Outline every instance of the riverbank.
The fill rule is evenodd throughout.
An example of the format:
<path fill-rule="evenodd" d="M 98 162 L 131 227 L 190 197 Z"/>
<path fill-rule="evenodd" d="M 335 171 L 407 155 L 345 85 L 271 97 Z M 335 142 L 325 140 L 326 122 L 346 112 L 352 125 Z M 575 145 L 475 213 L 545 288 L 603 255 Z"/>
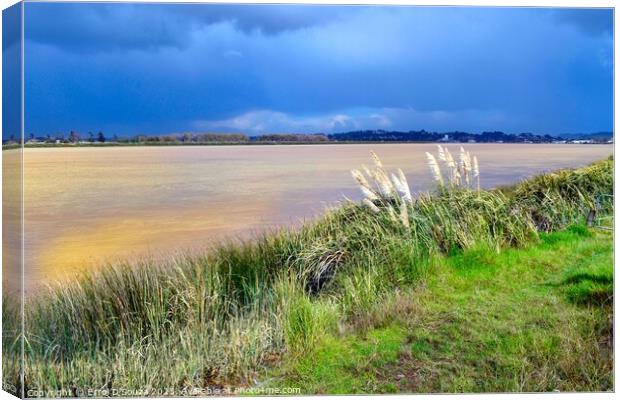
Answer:
<path fill-rule="evenodd" d="M 524 249 L 510 249 L 497 253 L 476 249 L 436 261 L 423 284 L 393 292 L 367 316 L 366 328 L 342 335 L 327 334 L 310 354 L 287 362 L 263 381 L 263 386 L 298 387 L 303 394 L 402 393 L 448 393 L 613 391 L 613 238 L 612 233 L 576 225 L 560 232 L 541 234 L 540 243 Z"/>
<path fill-rule="evenodd" d="M 480 266 L 473 265 L 478 253 L 485 262 L 509 248 L 520 248 L 509 254 L 530 254 L 532 260 L 549 258 L 527 249 L 552 237 L 544 233 L 561 230 L 583 221 L 589 210 L 599 205 L 601 213 L 612 213 L 612 203 L 604 196 L 613 192 L 613 159 L 608 159 L 578 170 L 566 170 L 533 178 L 505 191 L 481 191 L 449 187 L 409 202 L 403 197 L 387 197 L 375 200 L 374 208 L 350 202 L 298 230 L 266 235 L 253 241 L 220 246 L 206 255 L 181 257 L 166 265 L 152 262 L 130 263 L 86 273 L 80 279 L 55 288 L 27 304 L 26 388 L 36 390 L 69 390 L 77 393 L 87 387 L 143 391 L 145 395 L 158 393 L 164 387 L 180 392 L 230 385 L 250 387 L 271 371 L 288 366 L 295 372 L 304 360 L 325 360 L 314 368 L 331 368 L 320 352 L 329 342 L 354 341 L 364 347 L 363 333 L 385 328 L 374 317 L 390 303 L 407 308 L 411 298 L 402 302 L 394 297 L 443 280 L 451 278 L 437 265 L 462 271 L 462 285 L 475 284 Z M 491 313 L 504 303 L 510 310 L 519 306 L 519 298 L 507 297 L 495 305 L 491 294 L 475 298 L 463 291 L 463 297 L 437 297 L 427 310 L 452 310 L 455 303 L 478 300 L 477 310 Z M 437 332 L 436 340 L 452 355 L 458 350 L 448 346 L 468 346 L 468 337 L 449 337 L 451 330 Z M 295 383 L 285 371 L 286 382 L 312 392 L 333 391 L 312 386 L 312 373 Z M 12 364 L 5 350 L 5 377 L 11 382 L 18 383 L 18 365 Z M 567 376 L 559 379 L 578 391 L 591 388 Z M 496 262 L 488 268 L 509 268 L 503 275 L 506 286 L 521 279 L 507 279 L 512 268 Z M 533 342 L 528 351 L 556 340 L 543 335 L 542 342 Z M 537 268 L 533 261 L 514 268 L 515 275 L 526 267 Z M 574 234 L 586 235 L 584 228 L 571 228 Z M 443 391 L 455 386 L 434 386 L 424 386 Z M 441 360 L 441 353 L 428 353 L 434 361 Z M 484 331 L 486 325 L 475 323 L 472 329 Z M 477 361 L 486 368 L 494 364 L 481 359 Z M 519 357 L 510 359 L 519 370 Z M 397 392 L 411 389 L 392 386 Z M 388 391 L 384 386 L 369 391 Z M 395 346 L 400 347 L 397 328 Z M 511 327 L 505 328 L 518 330 L 518 321 Z M 455 366 L 466 361 L 455 359 Z"/>

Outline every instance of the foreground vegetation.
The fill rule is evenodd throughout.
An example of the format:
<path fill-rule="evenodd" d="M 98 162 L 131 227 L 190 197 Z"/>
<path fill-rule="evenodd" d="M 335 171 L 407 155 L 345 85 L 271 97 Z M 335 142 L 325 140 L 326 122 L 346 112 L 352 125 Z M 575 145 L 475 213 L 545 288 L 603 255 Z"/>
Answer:
<path fill-rule="evenodd" d="M 181 257 L 164 264 L 151 261 L 107 267 L 31 299 L 26 309 L 25 357 L 25 395 L 63 389 L 62 395 L 84 395 L 84 389 L 97 389 L 100 396 L 122 389 L 126 395 L 192 394 L 194 390 L 225 385 L 252 386 L 278 381 L 305 387 L 308 391 L 493 390 L 607 389 L 611 386 L 610 368 L 588 341 L 604 330 L 598 325 L 605 311 L 601 304 L 559 312 L 546 291 L 554 287 L 552 278 L 570 265 L 556 260 L 554 265 L 545 264 L 557 249 L 547 248 L 559 236 L 542 234 L 582 222 L 592 208 L 611 214 L 613 183 L 613 159 L 608 159 L 585 168 L 541 176 L 519 184 L 511 190 L 478 191 L 471 162 L 451 167 L 443 154 L 448 170 L 433 169 L 447 177 L 436 193 L 412 199 L 402 173 L 389 177 L 378 159 L 361 184 L 366 184 L 364 204 L 348 202 L 300 230 L 271 233 L 251 242 L 225 244 L 206 255 Z M 403 335 L 411 340 L 411 358 L 425 355 L 437 377 L 414 387 L 395 383 L 388 362 L 383 384 L 372 364 L 366 364 L 379 386 L 361 387 L 354 383 L 320 385 L 313 383 L 323 379 L 317 369 L 346 376 L 327 358 L 347 349 L 338 342 L 356 344 L 359 354 L 346 354 L 345 358 L 365 354 L 364 345 L 373 336 L 400 355 Z M 533 373 L 530 365 L 556 362 L 545 350 L 565 341 L 585 346 L 580 354 L 591 358 L 598 374 L 588 383 L 582 374 L 549 375 L 507 379 L 512 372 Z M 601 299 L 609 296 L 609 281 L 575 278 L 567 296 L 576 301 L 602 289 Z M 3 358 L 5 379 L 19 387 L 19 366 L 5 349 Z M 5 299 L 3 322 L 6 333 L 19 330 L 17 315 L 11 315 L 10 299 Z M 567 243 L 576 235 L 595 248 L 601 239 L 574 227 Z M 535 304 L 540 300 L 544 307 L 525 318 L 519 307 Z M 509 334 L 504 340 L 483 319 L 492 318 Z M 519 333 L 522 323 L 556 328 Z M 283 369 L 283 377 L 263 382 L 266 371 Z M 522 284 L 540 285 L 549 279 L 549 289 L 535 286 L 521 295 Z M 384 309 L 413 309 L 412 314 L 384 313 Z M 489 355 L 500 347 L 508 356 L 496 359 Z M 573 265 L 584 273 L 591 273 L 589 264 Z M 452 370 L 436 367 L 447 359 L 452 362 Z M 486 374 L 476 376 L 470 366 L 478 365 Z M 488 278 L 487 293 L 475 285 Z M 540 361 L 528 361 L 526 355 L 542 354 Z M 520 255 L 533 261 L 523 264 L 515 261 Z M 568 317 L 592 315 L 590 321 Z M 511 326 L 509 312 L 519 313 Z M 604 257 L 597 266 L 604 269 L 608 260 Z M 468 311 L 482 319 L 466 319 Z M 528 280 L 520 275 L 530 273 L 537 278 Z M 460 331 L 461 321 L 471 325 Z M 584 343 L 577 340 L 584 329 Z"/>
<path fill-rule="evenodd" d="M 287 362 L 263 384 L 300 387 L 302 393 L 380 393 L 403 392 L 434 393 L 440 392 L 575 391 L 613 391 L 612 299 L 613 293 L 613 241 L 610 232 L 589 230 L 582 226 L 573 226 L 565 231 L 541 235 L 540 244 L 524 249 L 510 249 L 497 254 L 486 249 L 471 249 L 452 257 L 438 259 L 431 268 L 423 285 L 395 291 L 366 316 L 364 324 L 370 328 L 343 335 L 328 334 L 311 354 Z"/>

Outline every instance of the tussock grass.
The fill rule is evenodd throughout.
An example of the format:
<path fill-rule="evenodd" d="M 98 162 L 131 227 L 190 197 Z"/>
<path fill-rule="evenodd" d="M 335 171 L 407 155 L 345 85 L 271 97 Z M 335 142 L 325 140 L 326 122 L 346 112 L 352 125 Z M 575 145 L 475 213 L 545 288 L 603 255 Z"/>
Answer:
<path fill-rule="evenodd" d="M 574 303 L 567 300 L 563 281 L 577 271 L 603 271 L 612 268 L 613 248 L 612 235 L 607 232 L 586 230 L 583 226 L 571 226 L 568 230 L 541 235 L 541 242 L 523 249 L 503 249 L 500 254 L 482 247 L 470 249 L 451 257 L 438 257 L 423 284 L 391 292 L 376 308 L 377 312 L 366 317 L 366 330 L 327 336 L 312 354 L 288 363 L 273 374 L 278 384 L 301 386 L 303 393 L 351 394 L 408 392 L 419 393 L 594 391 L 609 391 L 613 389 L 613 367 L 612 304 Z"/>
<path fill-rule="evenodd" d="M 604 194 L 613 193 L 613 161 L 609 159 L 582 169 L 562 171 L 525 181 L 511 191 L 477 191 L 478 161 L 462 150 L 461 162 L 449 161 L 449 185 L 440 185 L 435 193 L 413 198 L 403 172 L 388 173 L 377 156 L 373 154 L 374 170 L 352 172 L 366 198 L 362 203 L 346 202 L 298 230 L 281 230 L 244 243 L 225 244 L 202 256 L 181 256 L 166 263 L 149 261 L 108 266 L 28 300 L 26 311 L 26 389 L 78 391 L 80 387 L 138 389 L 145 395 L 157 394 L 160 388 L 174 388 L 177 394 L 224 384 L 252 385 L 261 371 L 286 356 L 300 357 L 311 353 L 322 337 L 356 326 L 363 329 L 369 318 L 380 316 L 379 306 L 388 295 L 419 280 L 436 258 L 480 247 L 495 252 L 504 247 L 523 246 L 538 240 L 538 231 L 557 229 L 584 218 L 585 212 Z M 19 376 L 18 366 L 8 363 L 7 378 Z M 5 316 L 17 319 L 5 300 Z M 611 204 L 603 203 L 603 211 L 611 212 Z"/>
<path fill-rule="evenodd" d="M 520 205 L 531 219 L 540 231 L 550 231 L 560 229 L 569 225 L 577 219 L 581 218 L 591 210 L 598 208 L 602 213 L 610 213 L 613 206 L 613 198 L 609 195 L 613 194 L 613 174 L 608 173 L 613 169 L 613 157 L 608 159 L 577 170 L 563 170 L 538 176 L 523 182 L 517 186 L 514 192 L 514 202 Z"/>

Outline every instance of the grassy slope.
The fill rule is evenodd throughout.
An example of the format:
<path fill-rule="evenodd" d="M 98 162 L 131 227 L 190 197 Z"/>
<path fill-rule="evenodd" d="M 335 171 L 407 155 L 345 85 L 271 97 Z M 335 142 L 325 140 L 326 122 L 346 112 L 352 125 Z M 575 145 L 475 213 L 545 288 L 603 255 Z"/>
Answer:
<path fill-rule="evenodd" d="M 485 250 L 470 250 L 461 255 L 441 259 L 436 262 L 424 285 L 412 290 L 398 293 L 379 308 L 383 311 L 374 317 L 373 327 L 365 332 L 325 338 L 315 352 L 284 365 L 275 381 L 284 386 L 302 387 L 302 393 L 449 392 L 608 390 L 613 388 L 613 358 L 611 346 L 611 295 L 613 288 L 613 243 L 611 234 L 576 228 L 543 236 L 540 244 L 524 249 L 508 249 L 498 255 Z"/>

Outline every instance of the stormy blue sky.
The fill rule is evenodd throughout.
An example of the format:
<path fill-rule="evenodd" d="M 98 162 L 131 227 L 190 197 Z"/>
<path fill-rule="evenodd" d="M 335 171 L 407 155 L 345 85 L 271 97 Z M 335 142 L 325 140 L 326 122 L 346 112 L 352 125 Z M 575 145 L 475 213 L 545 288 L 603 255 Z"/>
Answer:
<path fill-rule="evenodd" d="M 121 135 L 191 131 L 236 131 L 254 134 L 269 132 L 335 132 L 359 129 L 502 131 L 513 132 L 558 133 L 612 131 L 613 19 L 612 10 L 574 9 L 377 7 L 337 6 L 134 4 L 61 4 L 25 3 L 25 132 L 39 134 L 73 131 L 99 131 Z"/>

